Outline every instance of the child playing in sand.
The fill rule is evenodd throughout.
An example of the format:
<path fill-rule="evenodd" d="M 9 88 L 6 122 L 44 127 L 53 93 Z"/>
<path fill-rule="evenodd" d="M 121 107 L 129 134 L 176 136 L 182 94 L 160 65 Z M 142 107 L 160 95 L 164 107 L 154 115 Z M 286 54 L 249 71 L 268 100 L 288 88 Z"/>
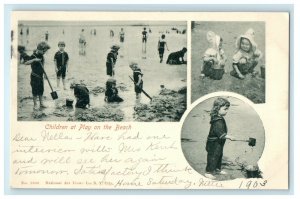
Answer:
<path fill-rule="evenodd" d="M 90 106 L 90 102 L 89 91 L 87 87 L 84 84 L 80 83 L 72 83 L 70 86 L 71 89 L 74 89 L 74 94 L 76 98 L 76 103 L 75 107 L 78 108 L 82 108 L 84 109 Z"/>
<path fill-rule="evenodd" d="M 112 78 L 109 78 L 106 83 L 105 100 L 107 102 L 123 102 L 123 100 L 120 96 L 119 98 L 118 92 L 118 89 L 116 87 L 116 80 Z"/>
<path fill-rule="evenodd" d="M 186 64 L 186 61 L 184 60 L 184 56 L 187 51 L 187 48 L 184 47 L 182 50 L 175 52 L 169 54 L 168 58 L 166 63 L 171 65 L 175 65 Z"/>
<path fill-rule="evenodd" d="M 114 68 L 117 60 L 118 50 L 121 48 L 117 45 L 113 45 L 111 48 L 111 51 L 108 53 L 106 63 L 106 71 L 107 75 L 111 76 L 112 77 L 113 77 L 115 73 Z"/>
<path fill-rule="evenodd" d="M 225 71 L 224 69 L 227 58 L 226 58 L 224 50 L 222 48 L 223 39 L 218 35 L 211 31 L 210 30 L 207 34 L 207 39 L 210 44 L 210 48 L 207 49 L 204 54 L 203 61 L 203 66 L 201 76 L 204 77 L 208 77 L 215 80 L 221 80 Z"/>
<path fill-rule="evenodd" d="M 222 158 L 223 154 L 223 150 L 226 139 L 232 140 L 236 139 L 232 136 L 227 134 L 227 128 L 226 123 L 223 117 L 226 115 L 228 110 L 230 106 L 230 102 L 227 99 L 223 98 L 218 98 L 214 101 L 213 106 L 210 115 L 211 115 L 210 128 L 210 129 L 206 144 L 207 158 L 207 163 L 205 177 L 209 178 L 210 179 L 215 179 L 215 174 L 226 174 L 226 172 L 221 170 Z"/>
<path fill-rule="evenodd" d="M 235 77 L 240 79 L 244 79 L 246 75 L 250 73 L 255 77 L 256 73 L 254 70 L 260 59 L 261 59 L 262 55 L 261 51 L 257 49 L 257 45 L 254 40 L 254 33 L 253 29 L 249 29 L 244 35 L 239 36 L 236 42 L 236 46 L 237 50 L 233 57 L 233 69 L 230 74 Z"/>
<path fill-rule="evenodd" d="M 135 87 L 136 99 L 140 99 L 142 90 L 143 90 L 143 82 L 142 77 L 143 75 L 140 68 L 137 63 L 133 62 L 130 65 L 130 67 L 133 71 L 133 76 Z"/>
<path fill-rule="evenodd" d="M 32 90 L 33 100 L 34 106 L 34 110 L 37 110 L 38 108 L 37 102 L 37 98 L 39 98 L 40 104 L 40 108 L 46 108 L 46 107 L 43 101 L 44 83 L 43 74 L 44 76 L 44 58 L 43 56 L 48 49 L 50 49 L 50 46 L 45 42 L 41 42 L 37 45 L 37 49 L 34 52 L 30 57 L 26 58 L 27 59 L 24 63 L 24 64 L 29 65 L 31 65 L 31 70 L 30 82 Z"/>
<path fill-rule="evenodd" d="M 167 44 L 166 39 L 165 41 L 165 36 L 163 33 L 162 35 L 158 42 L 158 50 L 160 59 L 160 63 L 162 63 L 164 54 L 165 47 L 166 45 L 167 50 L 169 50 Z"/>
<path fill-rule="evenodd" d="M 68 62 L 69 58 L 68 53 L 64 51 L 65 46 L 65 42 L 61 41 L 58 43 L 59 51 L 55 53 L 54 58 L 55 66 L 55 70 L 57 77 L 57 88 L 61 87 L 60 86 L 60 78 L 62 78 L 62 81 L 64 90 L 66 90 L 66 87 L 65 78 L 68 67 Z"/>

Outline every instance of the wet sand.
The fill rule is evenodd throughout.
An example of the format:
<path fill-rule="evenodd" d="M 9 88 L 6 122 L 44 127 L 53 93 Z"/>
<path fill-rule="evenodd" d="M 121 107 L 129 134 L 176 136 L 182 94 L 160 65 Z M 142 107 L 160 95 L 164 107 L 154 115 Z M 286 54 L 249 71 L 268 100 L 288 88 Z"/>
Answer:
<path fill-rule="evenodd" d="M 213 92 L 222 91 L 231 91 L 242 95 L 250 99 L 255 103 L 265 103 L 265 79 L 261 78 L 261 66 L 265 64 L 265 30 L 263 22 L 259 23 L 257 22 L 211 22 L 207 23 L 203 22 L 197 22 L 195 27 L 192 31 L 192 78 L 191 76 L 192 84 L 192 102 L 205 95 Z M 238 36 L 245 33 L 249 28 L 253 28 L 255 32 L 255 40 L 258 45 L 258 49 L 260 49 L 263 54 L 262 58 L 259 62 L 255 69 L 258 73 L 257 77 L 252 77 L 250 74 L 246 76 L 244 80 L 241 80 L 233 77 L 229 74 L 232 69 L 232 57 L 236 50 L 235 43 Z M 227 57 L 227 61 L 225 67 L 226 72 L 221 80 L 213 80 L 207 77 L 203 78 L 200 76 L 203 63 L 203 57 L 204 53 L 209 46 L 206 37 L 207 31 L 212 31 L 219 35 L 223 38 L 223 48 Z"/>
<path fill-rule="evenodd" d="M 222 167 L 229 175 L 217 175 L 217 180 L 228 180 L 238 178 L 245 178 L 245 174 L 242 170 L 243 166 L 252 165 L 256 165 L 263 152 L 265 141 L 265 135 L 263 125 L 258 115 L 251 107 L 240 100 L 229 96 L 228 100 L 230 101 L 231 105 L 226 116 L 224 117 L 228 128 L 228 134 L 230 134 L 237 138 L 243 139 L 254 138 L 256 139 L 256 146 L 253 147 L 249 146 L 247 142 L 235 141 L 226 140 L 224 148 L 223 163 Z M 205 173 L 207 153 L 205 149 L 207 137 L 209 132 L 210 124 L 210 112 L 213 102 L 216 98 L 210 98 L 202 102 L 191 111 L 185 120 L 183 125 L 181 137 L 182 139 L 182 149 L 185 156 L 190 165 L 198 172 L 203 175 Z"/>
<path fill-rule="evenodd" d="M 125 26 L 112 26 L 116 36 L 109 38 L 109 31 L 111 28 L 106 26 L 92 27 L 30 27 L 30 33 L 28 36 L 24 34 L 19 39 L 19 44 L 25 44 L 27 50 L 27 54 L 31 55 L 38 42 L 43 41 L 45 32 L 49 31 L 49 38 L 48 42 L 51 48 L 45 55 L 45 70 L 55 91 L 57 91 L 59 99 L 53 101 L 50 95 L 50 89 L 46 80 L 44 81 L 45 87 L 44 95 L 46 104 L 49 107 L 33 113 L 33 103 L 31 95 L 30 78 L 31 69 L 30 65 L 18 64 L 18 120 L 31 121 L 63 121 L 74 120 L 75 109 L 64 107 L 67 98 L 74 98 L 73 91 L 69 88 L 69 84 L 75 80 L 84 82 L 90 91 L 95 90 L 97 91 L 90 94 L 91 102 L 91 109 L 89 113 L 95 111 L 104 111 L 104 109 L 119 111 L 124 114 L 121 121 L 135 121 L 134 112 L 134 108 L 137 103 L 135 97 L 134 86 L 128 76 L 132 76 L 132 71 L 129 67 L 129 64 L 132 60 L 138 62 L 143 72 L 144 90 L 151 96 L 158 96 L 161 90 L 160 85 L 164 85 L 167 89 L 171 89 L 176 91 L 183 87 L 186 87 L 187 72 L 186 65 L 167 65 L 165 62 L 169 53 L 180 50 L 186 46 L 186 34 L 178 34 L 169 27 L 163 26 L 151 26 L 152 33 L 149 36 L 147 44 L 147 51 L 145 60 L 142 51 L 141 33 L 143 27 Z M 115 69 L 117 84 L 119 90 L 119 94 L 125 101 L 119 104 L 115 103 L 109 104 L 104 101 L 104 92 L 100 89 L 105 88 L 105 83 L 108 78 L 106 74 L 106 57 L 112 44 L 119 44 L 121 47 Z M 53 60 L 54 54 L 58 50 L 57 43 L 62 40 L 67 44 L 65 50 L 69 55 L 70 59 L 69 64 L 69 69 L 66 77 L 67 83 L 67 90 L 62 90 L 62 82 L 60 88 L 56 88 L 56 81 L 55 68 Z M 160 31 L 165 31 L 166 29 L 170 30 L 170 34 L 166 34 L 168 45 L 170 51 L 165 50 L 164 63 L 159 63 L 159 56 L 157 50 L 157 44 Z M 87 41 L 86 56 L 79 55 L 79 46 L 78 42 L 79 34 L 82 28 L 85 28 L 85 36 Z M 118 33 L 122 27 L 123 27 L 125 32 L 125 42 L 120 45 Z M 151 102 L 144 94 L 138 103 L 148 104 Z M 97 35 L 91 35 L 90 30 L 95 28 L 97 31 Z M 184 26 L 176 26 L 180 29 L 184 29 Z M 112 116 L 111 121 L 115 121 Z"/>

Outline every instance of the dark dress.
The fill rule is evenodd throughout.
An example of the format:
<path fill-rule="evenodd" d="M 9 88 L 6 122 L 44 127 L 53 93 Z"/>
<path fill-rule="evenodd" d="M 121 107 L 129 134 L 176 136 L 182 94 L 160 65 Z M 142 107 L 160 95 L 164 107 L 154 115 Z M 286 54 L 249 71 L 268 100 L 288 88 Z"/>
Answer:
<path fill-rule="evenodd" d="M 211 125 L 206 145 L 207 157 L 207 161 L 206 172 L 213 173 L 218 169 L 221 170 L 222 159 L 223 155 L 223 151 L 224 145 L 226 141 L 225 137 L 227 134 L 227 128 L 226 123 L 223 117 L 221 116 L 214 116 L 213 118 L 212 116 L 210 123 Z"/>
<path fill-rule="evenodd" d="M 106 90 L 105 93 L 106 98 L 107 96 L 107 101 L 110 102 L 123 102 L 123 99 L 122 98 L 118 96 L 118 92 L 117 88 L 110 88 Z"/>
<path fill-rule="evenodd" d="M 32 95 L 35 96 L 39 96 L 43 95 L 44 89 L 43 71 L 44 59 L 43 55 L 38 54 L 35 52 L 29 57 L 25 59 L 31 60 L 37 58 L 41 59 L 41 62 L 35 62 L 31 63 L 31 70 L 32 68 L 30 82 L 32 89 Z"/>
<path fill-rule="evenodd" d="M 221 80 L 225 72 L 223 68 L 218 69 L 214 69 L 213 66 L 214 65 L 213 61 L 204 61 L 203 64 L 203 68 L 202 73 L 206 76 L 214 80 Z"/>
<path fill-rule="evenodd" d="M 61 75 L 63 79 L 65 78 L 66 74 L 66 66 L 68 62 L 69 58 L 67 53 L 65 52 L 57 51 L 59 52 L 56 52 L 54 56 L 54 60 L 56 60 L 57 68 L 58 69 L 57 73 L 57 77 L 61 77 Z"/>
<path fill-rule="evenodd" d="M 255 67 L 257 66 L 258 62 L 254 60 L 251 60 L 246 63 L 244 64 L 237 63 L 233 63 L 233 69 L 235 65 L 236 65 L 242 75 L 246 75 L 253 72 Z M 235 69 L 231 71 L 230 74 L 235 77 L 239 78 L 239 76 Z"/>
<path fill-rule="evenodd" d="M 74 88 L 74 94 L 77 99 L 76 106 L 75 104 L 76 108 L 86 108 L 86 105 L 90 104 L 89 90 L 84 86 L 82 85 L 76 85 Z"/>
<path fill-rule="evenodd" d="M 163 54 L 164 54 L 165 47 L 166 41 L 164 40 L 159 40 L 159 42 L 158 47 L 159 45 L 158 50 L 160 55 Z"/>
<path fill-rule="evenodd" d="M 142 33 L 142 42 L 145 43 L 147 42 L 147 31 L 144 30 Z"/>
<path fill-rule="evenodd" d="M 142 79 L 139 85 L 136 85 L 136 84 L 139 80 L 139 75 L 143 76 L 143 74 L 142 74 L 140 69 L 138 69 L 133 72 L 133 77 L 135 85 L 135 92 L 137 93 L 141 93 L 143 89 L 143 81 Z"/>
<path fill-rule="evenodd" d="M 112 76 L 113 74 L 113 67 L 116 62 L 116 54 L 112 51 L 110 51 L 107 56 L 106 67 L 106 71 L 107 75 Z"/>

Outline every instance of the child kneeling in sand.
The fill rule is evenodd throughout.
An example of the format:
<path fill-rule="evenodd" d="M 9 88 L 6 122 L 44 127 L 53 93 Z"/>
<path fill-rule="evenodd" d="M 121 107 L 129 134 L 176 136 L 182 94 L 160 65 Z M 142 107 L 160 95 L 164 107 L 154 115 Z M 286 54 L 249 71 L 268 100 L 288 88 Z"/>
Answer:
<path fill-rule="evenodd" d="M 182 50 L 175 52 L 169 54 L 168 58 L 166 63 L 171 65 L 175 65 L 186 64 L 186 61 L 184 60 L 184 56 L 187 51 L 187 48 L 184 47 Z"/>
<path fill-rule="evenodd" d="M 237 50 L 233 57 L 233 70 L 229 73 L 233 76 L 240 79 L 244 79 L 246 75 L 250 73 L 255 77 L 256 73 L 254 69 L 258 63 L 259 60 L 261 59 L 262 55 L 261 51 L 257 49 L 257 45 L 254 40 L 254 33 L 253 29 L 249 29 L 244 35 L 239 36 L 236 42 L 236 46 Z"/>
<path fill-rule="evenodd" d="M 89 91 L 85 85 L 81 83 L 82 84 L 76 83 L 72 83 L 70 86 L 71 89 L 74 89 L 74 94 L 76 98 L 76 103 L 75 107 L 78 108 L 86 108 L 90 107 L 90 102 Z"/>
<path fill-rule="evenodd" d="M 206 76 L 210 78 L 215 80 L 219 80 L 222 79 L 223 75 L 225 72 L 224 68 L 227 60 L 224 50 L 222 48 L 223 39 L 218 35 L 211 31 L 210 30 L 207 34 L 207 39 L 211 46 L 211 47 L 206 50 L 204 54 L 203 61 L 203 66 L 201 76 L 204 77 Z"/>
<path fill-rule="evenodd" d="M 105 101 L 110 102 L 123 102 L 124 100 L 120 97 L 119 97 L 118 93 L 118 89 L 116 87 L 116 80 L 112 78 L 109 78 L 106 83 L 105 100 Z"/>
<path fill-rule="evenodd" d="M 223 155 L 223 150 L 226 139 L 232 140 L 236 139 L 232 136 L 227 134 L 227 128 L 226 123 L 223 117 L 226 115 L 230 106 L 230 102 L 227 99 L 223 98 L 218 98 L 214 101 L 213 106 L 210 115 L 211 115 L 210 128 L 209 133 L 206 144 L 207 158 L 207 163 L 205 177 L 209 178 L 210 179 L 215 179 L 215 174 L 222 174 L 222 175 L 226 174 L 226 172 L 221 170 L 222 159 Z"/>

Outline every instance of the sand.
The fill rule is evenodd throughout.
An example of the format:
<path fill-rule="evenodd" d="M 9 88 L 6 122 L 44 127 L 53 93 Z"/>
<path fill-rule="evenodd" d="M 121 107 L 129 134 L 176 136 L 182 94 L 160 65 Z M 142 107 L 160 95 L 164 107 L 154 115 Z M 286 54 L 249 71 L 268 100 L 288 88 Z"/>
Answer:
<path fill-rule="evenodd" d="M 169 89 L 177 90 L 186 86 L 187 72 L 186 64 L 182 65 L 167 65 L 165 62 L 169 53 L 177 51 L 187 46 L 187 38 L 186 34 L 179 34 L 171 30 L 172 26 L 151 26 L 152 33 L 148 37 L 146 59 L 143 58 L 141 33 L 143 28 L 142 26 L 101 26 L 90 27 L 78 26 L 47 26 L 45 22 L 45 26 L 29 26 L 30 31 L 28 37 L 25 33 L 25 29 L 23 27 L 23 34 L 19 39 L 19 44 L 26 46 L 26 53 L 31 55 L 38 42 L 45 40 L 45 32 L 49 31 L 49 38 L 48 42 L 51 48 L 45 55 L 45 69 L 54 89 L 58 93 L 59 99 L 53 101 L 50 95 L 51 90 L 45 80 L 45 101 L 48 108 L 33 113 L 33 103 L 31 95 L 30 78 L 30 65 L 18 64 L 18 120 L 27 121 L 66 121 L 70 120 L 74 121 L 75 109 L 64 107 L 67 98 L 74 98 L 73 91 L 69 88 L 69 84 L 75 80 L 82 80 L 91 92 L 90 96 L 91 100 L 91 108 L 99 110 L 105 107 L 111 108 L 116 111 L 121 110 L 124 114 L 121 121 L 135 121 L 134 114 L 134 107 L 138 103 L 135 98 L 134 86 L 128 76 L 132 76 L 132 72 L 128 65 L 132 61 L 138 62 L 144 74 L 143 78 L 144 82 L 144 90 L 151 96 L 158 96 L 162 85 Z M 120 97 L 124 98 L 124 102 L 117 104 L 116 103 L 108 104 L 104 101 L 104 95 L 105 83 L 108 78 L 106 74 L 106 57 L 112 44 L 117 44 L 121 45 L 115 71 L 115 76 Z M 55 69 L 53 58 L 55 53 L 58 49 L 57 44 L 60 41 L 65 41 L 66 45 L 65 51 L 69 54 L 70 59 L 69 64 L 69 69 L 66 77 L 68 90 L 64 90 L 56 87 L 56 80 Z M 164 63 L 159 63 L 159 57 L 157 49 L 157 43 L 161 32 L 169 29 L 170 33 L 166 35 L 168 46 L 170 51 L 165 50 Z M 85 36 L 87 41 L 86 56 L 79 55 L 79 46 L 78 39 L 82 28 L 85 28 Z M 125 42 L 120 44 L 118 35 L 121 27 L 123 27 L 125 32 Z M 142 94 L 142 97 L 139 103 L 149 104 L 150 100 Z M 109 36 L 110 29 L 114 29 L 115 35 L 112 39 Z M 96 29 L 97 35 L 90 34 L 90 29 Z M 183 30 L 186 26 L 175 26 L 179 29 Z"/>

